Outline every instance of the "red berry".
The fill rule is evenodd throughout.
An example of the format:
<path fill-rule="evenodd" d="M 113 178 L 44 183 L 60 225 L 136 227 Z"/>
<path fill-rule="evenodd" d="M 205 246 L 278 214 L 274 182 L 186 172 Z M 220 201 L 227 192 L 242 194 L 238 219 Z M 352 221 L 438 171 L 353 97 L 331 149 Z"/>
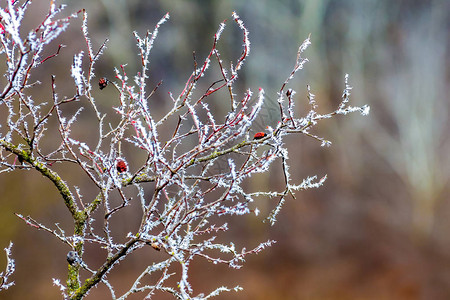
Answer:
<path fill-rule="evenodd" d="M 264 138 L 266 135 L 266 133 L 264 132 L 258 132 L 254 135 L 254 139 L 256 140 Z"/>
<path fill-rule="evenodd" d="M 99 79 L 99 86 L 100 90 L 104 89 L 108 84 L 108 80 L 105 78 L 103 77 Z"/>
<path fill-rule="evenodd" d="M 125 161 L 121 160 L 118 160 L 116 164 L 116 168 L 119 173 L 121 173 L 126 172 L 128 167 Z"/>

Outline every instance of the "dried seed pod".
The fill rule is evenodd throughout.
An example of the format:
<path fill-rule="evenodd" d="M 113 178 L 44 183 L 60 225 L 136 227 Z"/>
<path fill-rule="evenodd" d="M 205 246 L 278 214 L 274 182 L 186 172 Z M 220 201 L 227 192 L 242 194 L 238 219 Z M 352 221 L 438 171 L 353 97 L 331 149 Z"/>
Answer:
<path fill-rule="evenodd" d="M 119 159 L 116 164 L 116 168 L 118 172 L 119 173 L 123 173 L 127 171 L 128 167 L 127 163 L 123 160 Z"/>
<path fill-rule="evenodd" d="M 100 90 L 104 89 L 108 84 L 109 80 L 104 77 L 103 77 L 99 79 L 99 86 Z"/>
<path fill-rule="evenodd" d="M 80 263 L 80 259 L 77 252 L 75 251 L 69 251 L 67 255 L 67 260 L 68 262 L 71 266 L 76 265 Z"/>
<path fill-rule="evenodd" d="M 266 135 L 266 133 L 264 132 L 258 132 L 254 135 L 254 139 L 256 140 L 264 138 Z"/>

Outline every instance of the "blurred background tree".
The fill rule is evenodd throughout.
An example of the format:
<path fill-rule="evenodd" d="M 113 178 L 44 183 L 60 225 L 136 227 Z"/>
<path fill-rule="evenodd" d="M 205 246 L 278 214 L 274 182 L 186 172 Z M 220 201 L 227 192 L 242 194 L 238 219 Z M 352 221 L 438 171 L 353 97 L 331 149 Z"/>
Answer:
<path fill-rule="evenodd" d="M 234 11 L 239 13 L 250 32 L 252 51 L 241 76 L 242 87 L 256 89 L 262 85 L 275 106 L 277 90 L 292 68 L 298 46 L 311 32 L 312 46 L 305 52 L 310 61 L 295 80 L 298 100 L 304 96 L 306 106 L 306 84 L 311 84 L 321 111 L 339 104 L 345 73 L 349 73 L 353 100 L 354 105 L 369 104 L 372 109 L 369 118 L 354 116 L 321 123 L 318 130 L 335 144 L 330 148 L 318 150 L 315 141 L 303 139 L 291 159 L 296 167 L 292 175 L 299 178 L 312 174 L 329 175 L 325 188 L 300 193 L 295 201 L 288 201 L 274 228 L 251 218 L 239 220 L 241 229 L 235 241 L 275 239 L 279 243 L 257 256 L 251 257 L 241 272 L 199 264 L 191 277 L 194 287 L 208 287 L 210 282 L 244 286 L 244 291 L 238 294 L 225 294 L 217 299 L 411 299 L 450 299 L 450 201 L 448 183 L 450 176 L 449 146 L 450 44 L 450 2 L 446 0 L 419 0 L 399 1 L 377 0 L 312 0 L 146 1 L 131 0 L 67 1 L 71 12 L 85 7 L 89 14 L 90 35 L 98 47 L 106 37 L 111 41 L 97 69 L 98 76 L 113 77 L 113 68 L 127 62 L 130 74 L 136 70 L 138 64 L 132 31 L 142 32 L 152 28 L 168 10 L 172 18 L 161 30 L 151 58 L 151 81 L 154 85 L 164 79 L 153 109 L 164 109 L 168 91 L 181 88 L 193 68 L 192 50 L 200 60 L 206 56 L 219 23 Z M 6 247 L 11 239 L 15 242 L 13 254 L 18 266 L 14 278 L 17 285 L 0 294 L 0 299 L 53 299 L 59 297 L 58 289 L 49 287 L 50 277 L 66 273 L 65 250 L 48 234 L 31 230 L 9 212 L 16 211 L 52 223 L 66 213 L 52 187 L 37 175 L 17 173 L 0 176 L 0 248 Z M 219 44 L 224 61 L 230 61 L 240 54 L 241 36 L 229 28 Z M 277 184 L 277 169 L 270 174 L 248 184 Z M 139 265 L 139 259 L 125 267 L 116 282 L 125 281 L 134 264 Z M 61 52 L 61 73 L 67 72 L 72 61 Z M 265 111 L 265 123 L 275 122 L 269 101 Z M 82 47 L 77 20 L 69 28 Z M 108 294 L 100 288 L 90 293 L 98 300 Z M 46 13 L 47 2 L 42 8 L 36 0 L 34 14 Z M 41 97 L 50 97 L 50 90 L 43 84 Z M 83 180 L 81 174 L 73 174 L 75 179 Z M 35 269 L 40 269 L 42 276 L 36 277 Z M 299 103 L 296 108 L 301 111 L 306 107 Z M 1 259 L 0 270 L 6 263 Z"/>

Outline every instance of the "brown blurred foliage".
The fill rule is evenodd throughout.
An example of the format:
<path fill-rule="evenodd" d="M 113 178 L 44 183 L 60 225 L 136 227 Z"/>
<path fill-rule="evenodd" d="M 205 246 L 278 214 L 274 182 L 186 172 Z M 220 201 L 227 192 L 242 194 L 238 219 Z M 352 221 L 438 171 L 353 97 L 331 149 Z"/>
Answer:
<path fill-rule="evenodd" d="M 332 141 L 332 148 L 323 148 L 315 141 L 304 137 L 291 141 L 292 176 L 300 180 L 303 176 L 329 174 L 324 188 L 296 194 L 298 199 L 287 202 L 274 228 L 252 216 L 237 221 L 239 229 L 226 234 L 239 245 L 251 247 L 269 238 L 279 241 L 273 247 L 249 259 L 241 271 L 213 267 L 199 263 L 190 275 L 194 289 L 208 291 L 219 285 L 242 285 L 244 292 L 223 294 L 221 299 L 450 299 L 450 203 L 448 183 L 450 176 L 449 146 L 450 44 L 450 1 L 328 0 L 160 1 L 66 1 L 71 12 L 85 7 L 88 11 L 90 34 L 97 47 L 108 37 L 110 42 L 96 74 L 113 79 L 113 68 L 126 63 L 131 75 L 138 64 L 132 31 L 142 32 L 153 27 L 166 11 L 170 12 L 171 20 L 162 27 L 153 51 L 150 87 L 164 79 L 152 108 L 164 111 L 167 91 L 179 91 L 193 68 L 192 51 L 201 59 L 206 56 L 219 23 L 237 10 L 249 29 L 252 49 L 240 81 L 241 87 L 254 89 L 263 86 L 269 99 L 261 123 L 274 122 L 270 106 L 276 104 L 276 91 L 292 69 L 298 45 L 311 33 L 313 45 L 305 52 L 310 61 L 291 86 L 295 88 L 298 112 L 306 112 L 306 84 L 310 84 L 322 112 L 328 111 L 339 103 L 345 73 L 349 73 L 353 92 L 351 98 L 355 105 L 370 104 L 372 113 L 366 118 L 356 115 L 330 120 L 319 125 L 316 133 Z M 68 250 L 50 235 L 26 226 L 13 212 L 30 215 L 46 224 L 56 223 L 70 231 L 70 219 L 55 190 L 49 183 L 32 172 L 19 171 L 0 175 L 0 247 L 4 249 L 12 239 L 17 268 L 14 278 L 16 285 L 0 294 L 0 299 L 59 299 L 59 291 L 51 285 L 51 277 L 65 279 L 67 267 L 65 257 Z M 48 72 L 67 77 L 73 54 L 83 48 L 79 30 L 80 20 L 76 20 L 61 40 L 51 44 L 64 43 L 71 46 L 48 65 Z M 241 36 L 229 21 L 219 46 L 224 61 L 234 60 L 240 53 Z M 130 285 L 142 258 L 127 259 L 114 279 L 120 292 Z M 248 183 L 256 186 L 276 184 L 281 170 L 275 170 Z M 88 184 L 80 172 L 65 171 L 74 185 Z M 50 74 L 42 74 L 42 98 L 49 97 Z M 103 286 L 91 291 L 91 299 L 108 299 L 109 295 Z M 107 97 L 114 92 L 106 88 L 99 100 L 105 109 L 111 105 Z M 48 8 L 37 0 L 29 19 Z M 275 203 L 259 203 L 264 214 Z M 218 102 L 216 108 L 227 109 L 227 103 Z M 89 129 L 89 115 L 81 119 Z M 155 299 L 170 299 L 165 295 L 157 295 Z M 1 258 L 0 269 L 6 264 Z"/>

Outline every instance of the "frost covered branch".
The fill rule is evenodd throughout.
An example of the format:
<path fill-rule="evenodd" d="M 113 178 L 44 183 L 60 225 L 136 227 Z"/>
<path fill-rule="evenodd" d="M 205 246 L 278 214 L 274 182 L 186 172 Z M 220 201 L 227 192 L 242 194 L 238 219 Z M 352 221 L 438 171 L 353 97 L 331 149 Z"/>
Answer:
<path fill-rule="evenodd" d="M 5 290 L 9 288 L 14 285 L 14 281 L 8 282 L 9 281 L 9 277 L 14 273 L 15 269 L 15 263 L 14 259 L 11 258 L 11 251 L 13 244 L 11 241 L 8 247 L 4 249 L 6 253 L 7 262 L 6 266 L 6 270 L 2 272 L 0 272 L 0 291 Z"/>
<path fill-rule="evenodd" d="M 219 51 L 219 42 L 227 22 L 220 23 L 207 57 L 199 65 L 194 55 L 194 68 L 178 95 L 170 92 L 171 107 L 159 117 L 151 108 L 150 103 L 162 82 L 148 89 L 149 57 L 161 27 L 170 18 L 168 13 L 158 22 L 153 31 L 148 31 L 142 36 L 134 31 L 141 70 L 131 77 L 125 64 L 115 68 L 115 78 L 107 78 L 95 71 L 95 65 L 107 49 L 108 39 L 96 48 L 89 38 L 87 13 L 84 9 L 67 17 L 59 17 L 65 6 L 56 7 L 52 0 L 48 13 L 40 25 L 27 34 L 20 31 L 20 24 L 30 2 L 8 1 L 8 7 L 0 9 L 2 55 L 7 63 L 6 77 L 8 81 L 0 96 L 0 109 L 9 116 L 0 123 L 0 172 L 9 172 L 19 169 L 34 170 L 49 180 L 57 189 L 74 222 L 71 230 L 41 224 L 32 218 L 15 214 L 30 227 L 48 232 L 68 246 L 68 278 L 65 285 L 60 279 L 53 279 L 53 284 L 58 287 L 65 298 L 82 299 L 98 284 L 106 284 L 113 299 L 125 299 L 132 294 L 141 293 L 150 299 L 156 292 L 167 292 L 179 299 L 208 299 L 226 291 L 240 291 L 240 287 L 219 287 L 206 295 L 193 291 L 189 279 L 190 266 L 194 258 L 241 269 L 247 255 L 256 254 L 275 243 L 270 240 L 254 246 L 249 250 L 237 248 L 233 242 L 219 243 L 216 238 L 231 227 L 219 218 L 224 215 L 239 216 L 258 212 L 258 198 L 277 198 L 278 202 L 266 218 L 273 224 L 286 199 L 303 190 L 320 187 L 327 178 L 312 176 L 300 181 L 291 178 L 286 135 L 309 136 L 328 146 L 330 142 L 312 132 L 312 128 L 321 120 L 357 111 L 365 115 L 370 108 L 348 106 L 351 87 L 346 76 L 342 101 L 334 111 L 324 114 L 318 112 L 315 96 L 307 86 L 310 111 L 303 116 L 297 116 L 295 91 L 288 87 L 295 74 L 302 69 L 307 61 L 302 55 L 310 43 L 309 36 L 300 46 L 294 67 L 278 92 L 279 123 L 257 133 L 254 124 L 267 97 L 262 87 L 255 93 L 249 89 L 239 96 L 233 89 L 250 51 L 249 33 L 240 17 L 233 11 L 232 18 L 241 31 L 243 42 L 241 55 L 229 64 L 223 61 Z M 54 76 L 48 79 L 51 85 L 51 102 L 35 102 L 32 87 L 40 82 L 29 82 L 31 73 L 43 63 L 50 64 L 61 51 L 68 51 L 70 46 L 58 45 L 56 53 L 46 57 L 41 56 L 43 49 L 66 29 L 72 19 L 82 16 L 81 30 L 86 49 L 74 54 L 70 72 L 74 87 L 72 95 L 60 95 L 59 86 L 68 84 Z M 145 266 L 126 292 L 119 296 L 107 277 L 125 257 L 144 247 L 163 254 L 163 259 Z M 282 164 L 285 187 L 280 190 L 250 190 L 243 181 L 259 173 L 266 173 L 273 164 Z M 140 205 L 139 224 L 128 235 L 119 237 L 112 229 L 115 221 L 126 212 L 132 202 Z M 57 171 L 55 164 L 79 168 L 96 189 L 96 196 L 89 200 L 84 187 L 72 186 L 70 177 L 63 178 Z M 98 106 L 95 97 L 101 97 L 101 93 L 93 92 L 98 83 L 99 90 L 112 87 L 116 95 L 114 110 L 118 115 L 112 118 Z M 74 129 L 83 128 L 79 119 L 87 110 L 95 114 L 95 141 L 75 134 Z M 224 116 L 210 106 L 219 91 L 225 90 L 231 107 Z M 87 244 L 105 251 L 104 261 L 95 267 L 87 265 L 84 258 L 88 256 Z M 211 80 L 213 63 L 218 67 L 221 80 Z M 131 156 L 146 157 L 138 166 L 131 164 Z M 133 154 L 123 151 L 123 144 L 134 146 Z M 14 270 L 14 263 L 9 264 L 4 279 Z M 49 136 L 45 133 L 50 129 L 57 134 Z M 50 121 L 57 124 L 57 128 L 49 128 Z M 178 266 L 179 272 L 173 272 L 173 266 Z M 172 278 L 176 278 L 177 284 L 173 285 Z M 94 221 L 100 213 L 99 223 Z M 78 109 L 71 109 L 76 102 Z"/>

